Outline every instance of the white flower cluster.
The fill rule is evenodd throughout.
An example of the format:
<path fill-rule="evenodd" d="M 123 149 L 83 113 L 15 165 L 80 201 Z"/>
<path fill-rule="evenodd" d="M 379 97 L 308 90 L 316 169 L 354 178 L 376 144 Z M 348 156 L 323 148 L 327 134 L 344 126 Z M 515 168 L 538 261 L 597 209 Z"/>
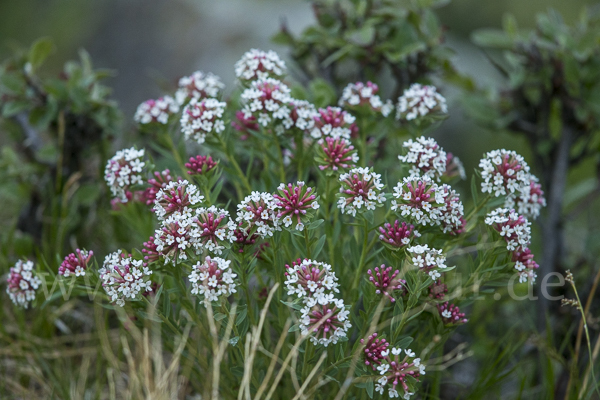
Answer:
<path fill-rule="evenodd" d="M 147 100 L 139 105 L 134 116 L 135 121 L 141 124 L 147 124 L 155 122 L 162 124 L 167 124 L 170 116 L 179 112 L 179 106 L 171 96 L 165 96 L 155 100 Z"/>
<path fill-rule="evenodd" d="M 10 269 L 7 281 L 8 286 L 6 291 L 12 301 L 15 305 L 27 308 L 32 301 L 35 300 L 36 295 L 35 291 L 38 289 L 42 282 L 36 274 L 34 270 L 34 263 L 29 260 L 24 261 L 20 260 Z"/>
<path fill-rule="evenodd" d="M 443 215 L 446 210 L 445 196 L 447 195 L 437 184 L 427 177 L 406 177 L 395 186 L 393 196 L 397 199 L 391 201 L 391 211 L 400 211 L 401 216 L 411 218 L 422 225 L 440 225 Z"/>
<path fill-rule="evenodd" d="M 234 222 L 229 219 L 229 215 L 227 211 L 212 206 L 208 208 L 193 209 L 186 207 L 181 211 L 176 211 L 160 222 L 161 226 L 155 231 L 153 243 L 156 252 L 164 257 L 166 263 L 188 260 L 187 250 L 194 250 L 196 254 L 200 254 L 203 250 L 220 255 L 227 245 L 236 242 L 235 232 L 236 226 Z"/>
<path fill-rule="evenodd" d="M 348 106 L 355 107 L 353 106 L 367 105 L 376 112 L 381 112 L 384 117 L 388 116 L 394 108 L 393 103 L 389 100 L 384 103 L 381 99 L 379 95 L 377 95 L 378 90 L 378 86 L 368 81 L 366 85 L 361 82 L 348 84 L 343 90 L 342 95 L 337 104 L 341 107 Z"/>
<path fill-rule="evenodd" d="M 502 149 L 488 152 L 483 159 L 480 160 L 481 176 L 484 181 L 482 183 L 482 192 L 492 194 L 496 197 L 503 196 L 514 199 L 524 188 L 528 187 L 531 181 L 528 164 L 525 161 L 522 156 L 513 151 Z"/>
<path fill-rule="evenodd" d="M 338 202 L 338 207 L 342 213 L 356 216 L 357 211 L 374 210 L 378 206 L 382 206 L 386 199 L 385 193 L 381 192 L 384 186 L 381 180 L 381 175 L 374 172 L 368 168 L 357 167 L 352 169 L 347 173 L 341 174 L 339 178 L 341 184 Z"/>
<path fill-rule="evenodd" d="M 101 281 L 104 288 L 111 301 L 117 305 L 123 307 L 126 299 L 136 299 L 138 295 L 152 290 L 151 285 L 151 281 L 147 278 L 153 273 L 148 267 L 143 267 L 143 260 L 136 260 L 131 257 L 125 257 L 119 252 L 115 252 L 106 256 L 102 267 L 99 271 Z"/>
<path fill-rule="evenodd" d="M 181 128 L 186 140 L 192 140 L 200 144 L 204 143 L 208 134 L 214 133 L 218 134 L 224 131 L 225 125 L 222 118 L 226 107 L 226 103 L 213 98 L 201 99 L 192 98 L 189 103 L 184 109 L 180 120 Z"/>
<path fill-rule="evenodd" d="M 218 208 L 214 205 L 207 208 L 200 208 L 196 210 L 195 222 L 198 226 L 200 235 L 198 239 L 199 244 L 194 245 L 198 250 L 201 246 L 208 251 L 214 254 L 220 255 L 225 248 L 224 243 L 234 243 L 236 240 L 235 232 L 236 226 L 234 222 L 229 219 L 229 212 L 223 209 Z"/>
<path fill-rule="evenodd" d="M 252 81 L 249 87 L 242 92 L 241 96 L 241 100 L 244 105 L 242 111 L 244 114 L 244 118 L 249 119 L 255 117 L 257 122 L 264 127 L 274 123 L 277 134 L 282 134 L 285 129 L 288 129 L 295 124 L 291 117 L 291 108 L 293 101 L 289 87 L 280 81 L 272 78 L 265 78 Z"/>
<path fill-rule="evenodd" d="M 320 139 L 326 137 L 330 137 L 334 139 L 343 138 L 349 141 L 352 133 L 351 127 L 357 119 L 353 115 L 337 107 L 327 107 L 327 109 L 320 109 L 318 115 L 316 122 L 313 128 L 310 132 L 311 137 L 315 139 Z"/>
<path fill-rule="evenodd" d="M 184 217 L 191 217 L 192 210 L 187 207 L 201 203 L 204 199 L 196 185 L 191 184 L 186 180 L 180 180 L 178 181 L 172 181 L 158 191 L 155 198 L 153 210 L 160 221 L 164 220 L 168 215 L 178 212 Z"/>
<path fill-rule="evenodd" d="M 530 173 L 530 169 L 524 158 L 514 151 L 502 149 L 486 153 L 485 157 L 480 160 L 481 176 L 483 180 L 481 188 L 483 193 L 489 193 L 496 197 L 505 196 L 504 208 L 517 208 L 521 214 L 535 218 L 539 215 L 541 209 L 546 203 L 541 187 L 538 183 L 537 177 Z"/>
<path fill-rule="evenodd" d="M 396 111 L 396 119 L 400 120 L 403 118 L 409 121 L 425 116 L 431 113 L 447 113 L 447 108 L 446 99 L 438 93 L 434 86 L 422 85 L 415 83 L 405 90 L 402 96 L 398 100 Z"/>
<path fill-rule="evenodd" d="M 434 282 L 441 277 L 440 269 L 442 270 L 446 268 L 446 257 L 442 254 L 442 250 L 438 249 L 430 248 L 426 245 L 415 245 L 407 249 L 408 253 L 413 265 L 417 266 L 421 270 L 429 275 Z"/>
<path fill-rule="evenodd" d="M 462 233 L 466 221 L 464 219 L 464 206 L 458 193 L 447 184 L 444 184 L 439 187 L 442 193 L 444 193 L 445 203 L 445 208 L 442 212 L 439 222 L 444 233 L 451 233 L 455 234 Z"/>
<path fill-rule="evenodd" d="M 514 251 L 520 248 L 527 249 L 531 241 L 531 223 L 523 216 L 518 214 L 515 210 L 504 208 L 498 208 L 487 214 L 485 221 L 486 224 L 494 227 L 507 242 L 507 250 Z"/>
<path fill-rule="evenodd" d="M 393 347 L 380 352 L 383 357 L 382 361 L 377 367 L 379 374 L 383 376 L 377 380 L 374 390 L 382 395 L 389 384 L 388 392 L 389 398 L 399 398 L 400 394 L 398 390 L 399 385 L 403 393 L 402 398 L 406 400 L 410 399 L 415 394 L 409 391 L 409 382 L 406 378 L 409 376 L 417 380 L 421 375 L 425 375 L 425 365 L 421 363 L 421 358 L 415 358 L 415 352 L 410 349 L 404 349 L 405 356 L 402 356 L 403 350 L 397 347 Z"/>
<path fill-rule="evenodd" d="M 520 190 L 520 194 L 516 199 L 516 206 L 519 213 L 534 219 L 538 217 L 542 207 L 546 207 L 546 200 L 540 184 L 538 182 L 538 178 L 532 174 L 530 174 L 530 184 Z M 505 202 L 505 207 L 510 208 L 515 207 L 511 198 L 507 198 Z"/>
<path fill-rule="evenodd" d="M 305 259 L 306 260 L 294 262 L 292 266 L 286 265 L 286 279 L 285 283 L 288 290 L 288 295 L 296 295 L 307 307 L 312 307 L 317 304 L 325 305 L 334 299 L 334 293 L 339 293 L 339 288 L 338 279 L 332 269 L 331 265 L 313 260 Z"/>
<path fill-rule="evenodd" d="M 178 81 L 178 89 L 175 94 L 175 98 L 178 104 L 182 105 L 192 99 L 213 98 L 217 97 L 220 91 L 225 87 L 220 78 L 220 77 L 211 73 L 205 73 L 201 71 L 195 71 L 192 75 L 183 77 Z"/>
<path fill-rule="evenodd" d="M 105 170 L 105 179 L 111 191 L 113 196 L 119 198 L 123 203 L 127 202 L 126 191 L 130 186 L 143 183 L 142 173 L 145 163 L 142 159 L 145 153 L 145 149 L 137 150 L 133 148 L 118 151 L 107 163 Z"/>
<path fill-rule="evenodd" d="M 349 315 L 350 311 L 341 299 L 332 299 L 326 304 L 317 304 L 312 307 L 306 306 L 301 309 L 301 314 L 299 327 L 302 335 L 306 336 L 310 335 L 310 341 L 316 345 L 322 345 L 326 347 L 331 343 L 336 344 L 341 338 L 346 337 L 348 331 L 352 326 L 349 320 Z"/>
<path fill-rule="evenodd" d="M 410 176 L 426 176 L 432 179 L 439 181 L 446 171 L 447 154 L 437 143 L 433 138 L 428 138 L 421 136 L 414 141 L 411 139 L 403 143 L 403 147 L 408 149 L 407 154 L 398 156 L 399 161 L 412 165 L 410 172 Z"/>
<path fill-rule="evenodd" d="M 237 210 L 236 222 L 243 224 L 240 228 L 248 235 L 256 233 L 262 238 L 273 236 L 274 231 L 281 231 L 281 224 L 277 215 L 278 206 L 275 198 L 270 193 L 253 191 L 250 195 L 246 196 L 244 200 L 237 205 Z"/>
<path fill-rule="evenodd" d="M 284 61 L 280 59 L 279 55 L 275 52 L 271 50 L 266 52 L 258 49 L 251 49 L 243 55 L 241 59 L 235 63 L 235 76 L 242 81 L 248 81 L 258 79 L 264 79 L 270 77 L 281 78 L 286 72 L 286 67 Z"/>
<path fill-rule="evenodd" d="M 208 302 L 217 301 L 220 295 L 226 297 L 236 292 L 236 284 L 233 279 L 238 276 L 229 269 L 231 261 L 218 257 L 214 257 L 206 256 L 204 263 L 197 262 L 188 278 L 192 285 L 191 293 L 197 295 L 204 296 L 204 305 L 207 306 Z"/>
<path fill-rule="evenodd" d="M 318 112 L 313 104 L 305 100 L 292 99 L 292 109 L 291 113 L 290 118 L 293 122 L 293 126 L 303 131 L 309 131 L 314 128 L 315 122 L 315 117 L 318 116 Z M 289 119 L 284 121 L 288 127 L 289 125 Z"/>

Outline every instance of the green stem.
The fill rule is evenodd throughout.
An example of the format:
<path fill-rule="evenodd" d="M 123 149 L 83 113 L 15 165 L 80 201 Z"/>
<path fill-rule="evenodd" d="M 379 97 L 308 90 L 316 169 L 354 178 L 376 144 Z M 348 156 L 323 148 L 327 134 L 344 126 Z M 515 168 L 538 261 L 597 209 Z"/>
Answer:
<path fill-rule="evenodd" d="M 274 145 L 275 143 L 276 148 L 276 152 L 278 157 L 279 163 L 278 167 L 279 171 L 279 176 L 280 180 L 282 183 L 286 183 L 285 169 L 282 152 L 279 139 L 277 133 L 273 131 Z"/>
<path fill-rule="evenodd" d="M 468 221 L 482 209 L 487 203 L 491 198 L 491 194 L 488 194 L 478 206 L 470 212 L 466 218 L 466 221 Z"/>
<path fill-rule="evenodd" d="M 309 368 L 309 361 L 313 358 L 314 352 L 314 347 L 315 347 L 310 340 L 307 340 L 306 343 L 305 351 L 305 355 L 302 370 L 302 375 L 303 379 L 307 377 L 308 376 Z"/>
<path fill-rule="evenodd" d="M 187 170 L 179 152 L 175 146 L 171 134 L 168 132 L 166 132 L 165 137 L 170 150 L 173 155 L 175 160 L 179 167 L 183 175 L 187 178 L 189 178 L 188 173 L 187 175 Z"/>
<path fill-rule="evenodd" d="M 217 135 L 218 140 L 223 152 L 226 156 L 228 161 L 233 167 L 237 175 L 242 182 L 245 189 L 248 194 L 251 192 L 251 187 L 248 180 L 246 176 L 239 165 L 235 157 L 234 157 L 226 143 L 220 135 Z"/>
<path fill-rule="evenodd" d="M 305 227 L 304 232 L 304 236 L 306 249 L 307 255 L 308 258 L 311 259 L 310 243 L 308 233 L 308 231 Z"/>
<path fill-rule="evenodd" d="M 589 333 L 586 316 L 575 285 L 574 281 L 571 281 L 571 285 L 573 289 L 578 302 L 578 309 L 580 310 L 582 317 L 588 350 L 590 367 L 593 381 L 594 387 L 599 397 L 600 397 L 600 391 L 598 388 L 598 384 L 595 375 L 594 367 L 593 363 L 594 359 L 591 347 L 591 341 L 589 335 Z"/>
<path fill-rule="evenodd" d="M 365 217 L 364 221 L 363 246 L 360 259 L 354 280 L 351 287 L 352 291 L 356 289 L 360 281 L 365 263 L 368 250 L 369 247 L 368 240 L 369 231 L 368 226 L 368 222 Z"/>

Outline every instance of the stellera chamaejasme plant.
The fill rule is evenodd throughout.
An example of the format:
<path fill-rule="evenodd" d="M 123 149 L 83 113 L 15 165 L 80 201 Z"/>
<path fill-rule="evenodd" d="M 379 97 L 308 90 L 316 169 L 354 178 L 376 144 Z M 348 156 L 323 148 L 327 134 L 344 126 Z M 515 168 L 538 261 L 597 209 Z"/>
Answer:
<path fill-rule="evenodd" d="M 233 398 L 237 396 L 290 398 L 315 394 L 339 398 L 350 391 L 406 400 L 418 392 L 429 368 L 438 369 L 450 360 L 444 356 L 444 342 L 455 329 L 469 320 L 468 305 L 485 285 L 516 281 L 533 284 L 538 266 L 530 249 L 531 223 L 545 203 L 543 192 L 522 156 L 504 148 L 485 153 L 471 181 L 470 208 L 465 209 L 460 191 L 452 186 L 467 177 L 461 162 L 429 136 L 407 137 L 405 132 L 414 132 L 444 118 L 449 110 L 444 97 L 435 87 L 414 83 L 397 99 L 380 99 L 375 82 L 350 82 L 338 104 L 318 109 L 309 98 L 295 99 L 284 61 L 275 52 L 252 49 L 234 65 L 239 87 L 230 98 L 223 98 L 223 83 L 216 75 L 199 71 L 181 79 L 175 92 L 140 104 L 134 119 L 153 144 L 144 148 L 135 145 L 118 151 L 106 164 L 105 175 L 116 216 L 125 215 L 123 225 L 134 217 L 153 216 L 154 233 L 133 249 L 116 249 L 101 262 L 94 261 L 92 249 L 68 254 L 54 275 L 36 269 L 31 261 L 20 261 L 11 269 L 7 292 L 18 307 L 41 303 L 39 288 L 60 279 L 77 285 L 74 293 L 101 286 L 94 300 L 129 315 L 132 323 L 142 324 L 150 306 L 167 339 L 191 330 L 184 354 L 200 394 L 210 390 L 214 398 Z M 402 154 L 381 152 L 380 137 L 363 120 L 389 120 L 386 142 L 397 142 Z M 391 159 L 396 168 L 381 171 L 380 164 Z"/>

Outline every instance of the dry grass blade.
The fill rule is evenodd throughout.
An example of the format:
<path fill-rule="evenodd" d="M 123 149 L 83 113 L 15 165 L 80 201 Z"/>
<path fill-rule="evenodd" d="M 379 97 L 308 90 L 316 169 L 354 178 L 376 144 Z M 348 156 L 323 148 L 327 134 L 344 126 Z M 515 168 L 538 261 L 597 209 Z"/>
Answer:
<path fill-rule="evenodd" d="M 327 356 L 327 352 L 323 352 L 320 357 L 317 363 L 313 368 L 304 382 L 297 394 L 294 398 L 293 400 L 296 400 L 302 397 L 304 397 L 303 394 L 306 388 Z"/>
<path fill-rule="evenodd" d="M 242 389 L 245 393 L 247 399 L 250 399 L 250 384 L 252 373 L 254 360 L 260 339 L 260 338 L 270 303 L 280 284 L 276 283 L 271 289 L 261 312 L 258 327 L 252 329 L 252 334 L 248 334 L 246 344 L 251 343 L 247 356 L 245 359 L 244 374 L 242 380 L 242 382 L 238 396 L 238 400 L 242 400 Z"/>

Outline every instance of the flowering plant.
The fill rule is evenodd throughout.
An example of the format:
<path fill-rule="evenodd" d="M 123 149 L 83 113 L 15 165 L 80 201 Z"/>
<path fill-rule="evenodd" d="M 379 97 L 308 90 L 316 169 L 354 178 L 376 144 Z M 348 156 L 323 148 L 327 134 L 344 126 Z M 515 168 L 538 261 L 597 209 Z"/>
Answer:
<path fill-rule="evenodd" d="M 431 117 L 440 118 L 447 113 L 446 101 L 434 87 L 414 85 L 397 99 L 381 100 L 376 83 L 354 83 L 344 90 L 338 106 L 317 107 L 309 98 L 293 98 L 284 63 L 276 53 L 252 49 L 235 65 L 240 87 L 239 99 L 221 97 L 222 83 L 215 74 L 198 72 L 180 80 L 177 92 L 141 104 L 134 118 L 162 147 L 160 154 L 134 147 L 118 151 L 106 164 L 105 179 L 122 225 L 136 219 L 151 221 L 153 233 L 125 252 L 116 249 L 96 268 L 92 251 L 79 251 L 66 257 L 55 276 L 45 276 L 47 286 L 52 280 L 76 282 L 80 290 L 92 290 L 96 284 L 102 287 L 95 299 L 142 326 L 150 308 L 166 337 L 189 337 L 183 342 L 191 391 L 229 398 L 244 393 L 258 398 L 278 392 L 280 398 L 314 394 L 323 385 L 329 393 L 364 392 L 369 396 L 409 398 L 419 391 L 428 369 L 445 363 L 444 342 L 457 327 L 468 322 L 468 305 L 485 285 L 506 281 L 516 272 L 520 282 L 534 283 L 537 265 L 529 248 L 531 237 L 528 218 L 535 218 L 544 204 L 543 193 L 522 157 L 507 149 L 485 154 L 473 182 L 481 180 L 481 188 L 471 186 L 474 202 L 466 209 L 459 189 L 452 187 L 465 176 L 461 163 L 430 137 L 406 135 Z M 36 301 L 35 291 L 43 284 L 30 261 L 19 261 L 10 272 L 8 294 L 19 307 Z M 369 131 L 365 120 L 381 120 L 389 129 L 385 136 Z M 380 141 L 398 142 L 399 155 L 380 150 Z M 381 163 L 393 158 L 400 168 L 381 170 Z M 413 128 L 394 132 L 394 124 L 415 124 Z M 160 162 L 170 169 L 156 169 Z M 390 113 L 394 102 L 398 113 Z"/>

